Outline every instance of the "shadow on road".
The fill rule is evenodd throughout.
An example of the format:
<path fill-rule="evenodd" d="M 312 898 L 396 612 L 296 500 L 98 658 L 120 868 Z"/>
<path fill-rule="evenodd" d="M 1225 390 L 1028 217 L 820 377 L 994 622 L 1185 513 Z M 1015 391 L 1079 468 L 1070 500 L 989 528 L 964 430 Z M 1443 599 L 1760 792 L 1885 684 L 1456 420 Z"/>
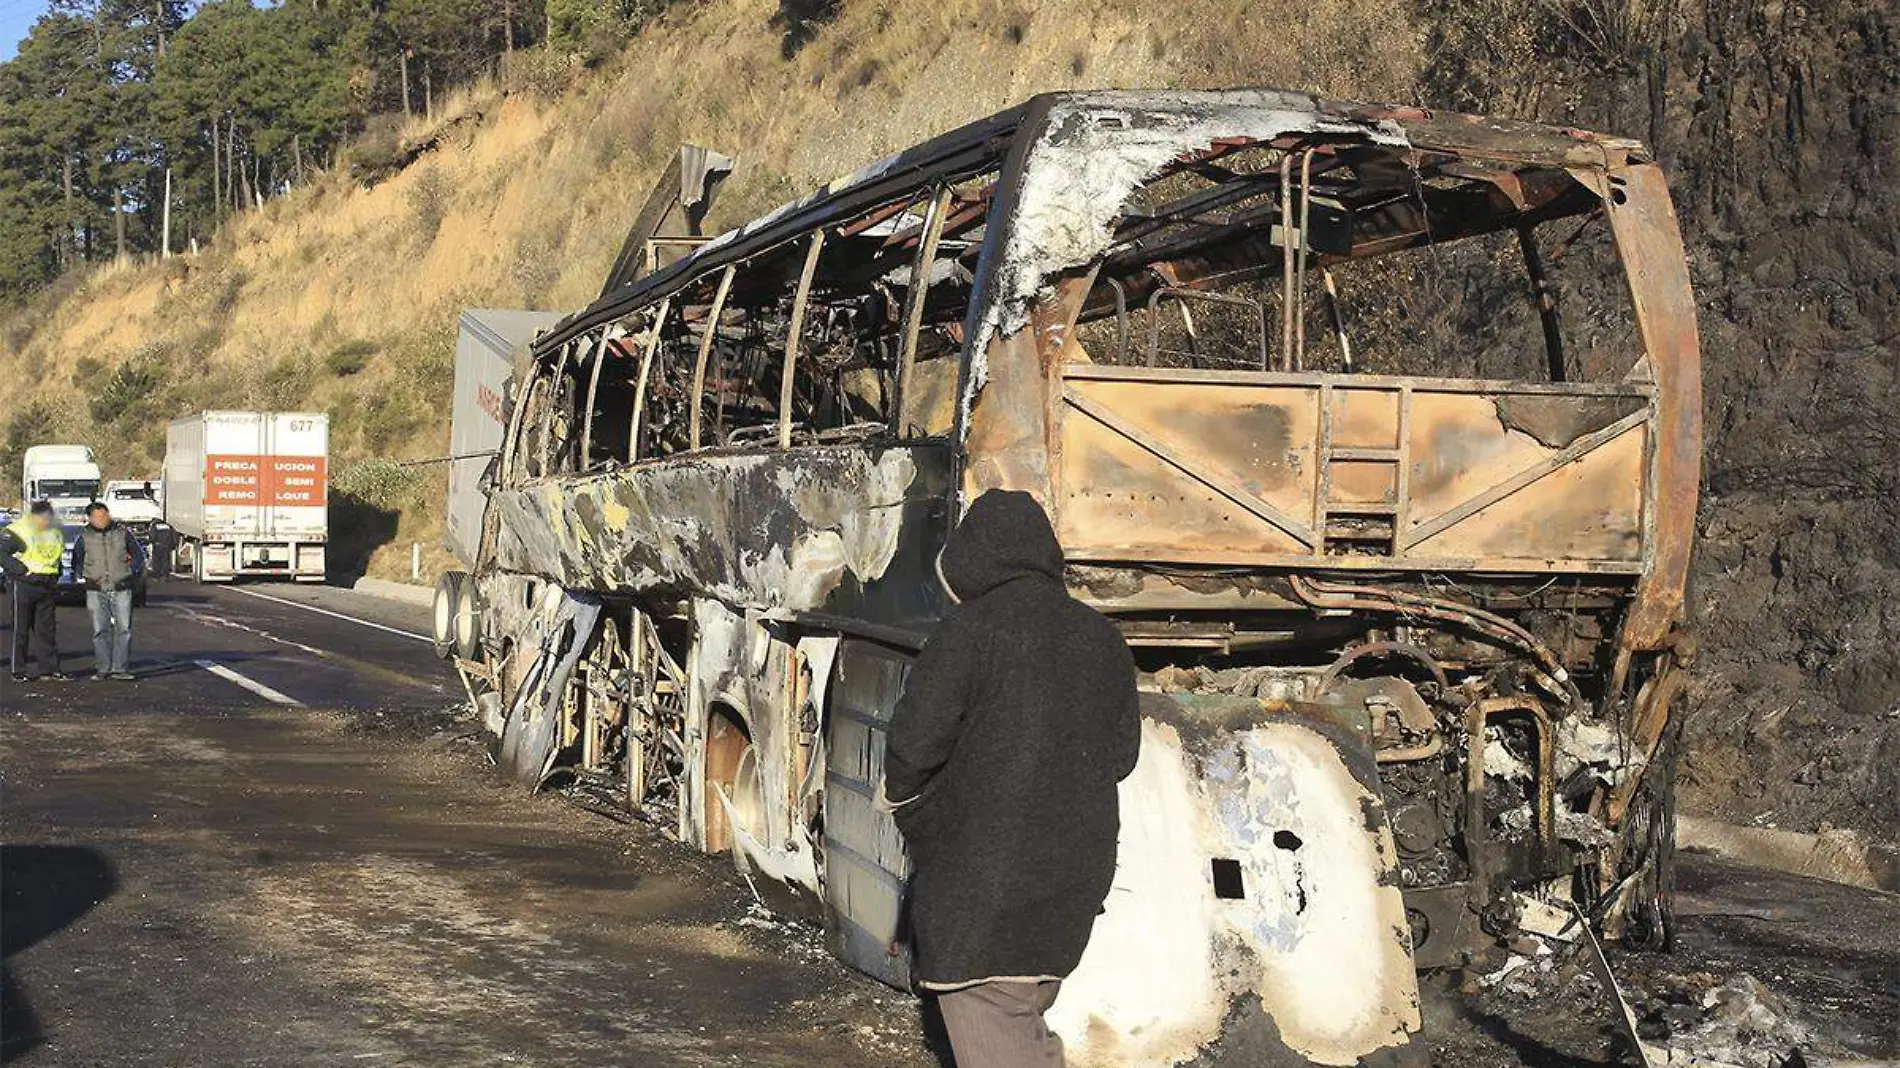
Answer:
<path fill-rule="evenodd" d="M 242 653 L 219 649 L 200 650 L 176 652 L 169 651 L 149 657 L 132 656 L 131 671 L 141 681 L 167 676 L 195 673 L 203 670 L 197 662 L 202 659 L 212 661 L 224 666 L 237 667 L 256 661 L 269 662 L 281 658 L 267 653 Z"/>
<path fill-rule="evenodd" d="M 373 551 L 396 538 L 399 520 L 398 513 L 340 488 L 332 482 L 329 508 L 330 539 L 325 551 L 329 581 L 351 581 L 364 576 Z"/>
<path fill-rule="evenodd" d="M 0 1064 L 8 1063 L 42 1043 L 45 1034 L 23 988 L 19 985 L 8 962 L 19 953 L 61 931 L 114 893 L 118 885 L 112 864 L 100 851 L 85 847 L 42 845 L 0 846 Z"/>

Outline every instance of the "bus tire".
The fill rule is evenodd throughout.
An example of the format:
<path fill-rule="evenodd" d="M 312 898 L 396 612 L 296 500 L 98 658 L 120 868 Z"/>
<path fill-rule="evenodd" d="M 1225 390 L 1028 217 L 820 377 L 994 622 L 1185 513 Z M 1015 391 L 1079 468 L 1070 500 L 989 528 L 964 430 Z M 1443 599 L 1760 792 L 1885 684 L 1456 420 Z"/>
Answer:
<path fill-rule="evenodd" d="M 483 603 L 479 587 L 469 574 L 461 572 L 451 572 L 462 583 L 450 629 L 454 654 L 464 660 L 475 661 L 481 659 L 482 649 Z"/>
<path fill-rule="evenodd" d="M 446 572 L 439 579 L 433 599 L 432 624 L 432 643 L 437 656 L 447 660 L 457 649 L 456 624 L 462 601 L 467 592 L 466 575 L 460 572 Z"/>

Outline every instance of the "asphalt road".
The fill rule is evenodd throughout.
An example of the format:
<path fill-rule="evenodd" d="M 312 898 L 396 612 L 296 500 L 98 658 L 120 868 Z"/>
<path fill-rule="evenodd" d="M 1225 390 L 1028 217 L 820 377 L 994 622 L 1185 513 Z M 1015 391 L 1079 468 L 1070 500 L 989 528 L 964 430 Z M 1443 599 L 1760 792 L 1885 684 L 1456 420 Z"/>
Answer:
<path fill-rule="evenodd" d="M 454 676 L 430 654 L 427 610 L 333 589 L 276 586 L 204 587 L 164 583 L 136 619 L 133 682 L 0 683 L 0 898 L 4 898 L 4 990 L 0 990 L 0 1062 L 36 1066 L 412 1066 L 931 1065 L 915 1003 L 837 966 L 810 930 L 769 918 L 723 860 L 696 855 L 648 825 L 617 823 L 550 796 L 530 796 L 493 773 Z M 1808 1025 L 1818 1051 L 1840 1057 L 1900 1058 L 1900 898 L 1685 858 L 1678 953 L 1616 955 L 1617 970 L 1649 1037 L 1706 1023 L 1708 989 L 1745 972 L 1775 992 L 1774 1013 Z M 1611 1003 L 1574 962 L 1517 991 L 1441 975 L 1425 983 L 1427 1036 L 1434 1063 L 1490 1066 L 1632 1063 Z M 90 672 L 84 609 L 65 607 L 60 628 L 71 671 Z"/>
<path fill-rule="evenodd" d="M 764 917 L 726 864 L 685 850 L 651 827 L 615 823 L 550 797 L 533 797 L 487 773 L 473 723 L 451 718 L 463 691 L 426 643 L 427 611 L 329 588 L 160 586 L 135 621 L 134 682 L 0 683 L 0 823 L 5 903 L 4 1063 L 91 1066 L 582 1065 L 877 1065 L 927 1063 L 914 1006 L 831 962 L 810 934 Z M 60 633 L 73 671 L 91 670 L 83 608 L 61 608 Z M 322 616 L 285 600 L 353 617 Z"/>

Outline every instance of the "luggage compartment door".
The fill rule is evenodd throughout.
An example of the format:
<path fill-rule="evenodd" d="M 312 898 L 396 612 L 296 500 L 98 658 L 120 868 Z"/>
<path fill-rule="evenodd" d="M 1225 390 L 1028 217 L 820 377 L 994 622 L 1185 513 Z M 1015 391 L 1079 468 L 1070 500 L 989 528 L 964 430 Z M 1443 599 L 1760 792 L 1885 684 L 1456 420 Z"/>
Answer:
<path fill-rule="evenodd" d="M 897 650 L 868 641 L 846 639 L 840 643 L 825 713 L 826 767 L 823 849 L 827 940 L 830 951 L 854 968 L 902 990 L 909 987 L 910 958 L 904 911 L 909 864 L 900 835 L 890 814 L 879 810 L 875 802 L 881 788 L 889 721 L 908 672 L 910 657 Z"/>

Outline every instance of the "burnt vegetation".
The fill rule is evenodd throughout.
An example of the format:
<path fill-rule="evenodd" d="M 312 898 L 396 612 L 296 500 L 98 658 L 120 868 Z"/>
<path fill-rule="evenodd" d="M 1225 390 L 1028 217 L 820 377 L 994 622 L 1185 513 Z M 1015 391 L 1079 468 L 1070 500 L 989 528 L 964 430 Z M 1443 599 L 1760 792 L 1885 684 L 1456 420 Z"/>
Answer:
<path fill-rule="evenodd" d="M 1451 106 L 1568 121 L 1642 136 L 1668 170 L 1697 292 L 1705 377 L 1705 485 L 1694 579 L 1703 653 L 1685 740 L 1685 802 L 1703 812 L 1807 828 L 1826 822 L 1875 830 L 1900 821 L 1900 621 L 1890 607 L 1900 584 L 1900 444 L 1891 414 L 1900 384 L 1900 197 L 1888 172 L 1900 149 L 1900 22 L 1892 6 L 1831 2 L 1787 6 L 1749 0 L 1426 4 L 1433 26 L 1422 95 Z M 1568 294 L 1567 307 L 1592 318 L 1610 304 L 1608 293 Z"/>

